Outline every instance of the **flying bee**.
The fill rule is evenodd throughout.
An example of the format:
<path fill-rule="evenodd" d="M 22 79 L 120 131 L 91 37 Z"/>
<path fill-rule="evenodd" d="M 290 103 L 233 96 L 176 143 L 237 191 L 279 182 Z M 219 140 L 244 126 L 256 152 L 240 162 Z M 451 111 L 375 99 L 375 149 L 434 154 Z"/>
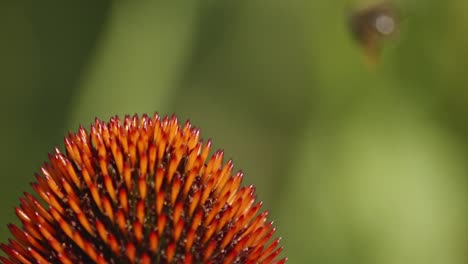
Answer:
<path fill-rule="evenodd" d="M 381 2 L 372 5 L 357 9 L 351 13 L 348 20 L 349 26 L 352 34 L 354 38 L 362 48 L 365 56 L 368 63 L 375 65 L 379 59 L 382 42 L 387 39 L 398 35 L 400 23 L 400 16 L 395 6 L 389 2 Z"/>

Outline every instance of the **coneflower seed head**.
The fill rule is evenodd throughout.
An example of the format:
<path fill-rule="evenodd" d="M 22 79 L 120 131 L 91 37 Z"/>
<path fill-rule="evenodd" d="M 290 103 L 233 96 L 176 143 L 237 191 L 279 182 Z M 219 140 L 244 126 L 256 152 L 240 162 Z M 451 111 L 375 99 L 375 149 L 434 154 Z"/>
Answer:
<path fill-rule="evenodd" d="M 8 256 L 0 258 L 1 263 L 216 263 L 285 263 L 286 259 L 276 260 L 282 249 L 279 245 L 279 239 L 272 238 L 275 231 L 272 222 L 267 222 L 267 212 L 260 212 L 261 202 L 256 203 L 254 186 L 241 187 L 242 172 L 233 173 L 232 161 L 223 162 L 223 150 L 209 157 L 211 142 L 205 144 L 201 141 L 198 130 L 188 122 L 181 128 L 176 117 L 161 119 L 156 113 L 152 118 L 145 115 L 124 118 L 123 122 L 116 116 L 107 123 L 96 119 L 89 132 L 81 127 L 78 132 L 65 138 L 66 153 L 55 150 L 36 176 L 37 181 L 31 185 L 39 197 L 26 193 L 15 212 L 22 223 L 22 228 L 10 223 L 9 228 L 14 237 L 0 247 Z"/>

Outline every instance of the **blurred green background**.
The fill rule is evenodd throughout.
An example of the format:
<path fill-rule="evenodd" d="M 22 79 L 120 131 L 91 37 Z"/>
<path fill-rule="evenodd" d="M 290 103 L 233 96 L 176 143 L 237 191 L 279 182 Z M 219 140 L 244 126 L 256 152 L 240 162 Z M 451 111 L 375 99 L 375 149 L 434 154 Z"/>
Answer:
<path fill-rule="evenodd" d="M 176 113 L 182 121 L 188 118 L 201 130 L 204 139 L 213 138 L 215 148 L 222 148 L 245 173 L 244 182 L 256 184 L 259 197 L 270 210 L 290 263 L 328 263 L 399 264 L 403 263 L 452 264 L 468 263 L 468 15 L 468 1 L 410 0 L 393 1 L 402 16 L 399 37 L 387 40 L 378 63 L 373 68 L 365 63 L 363 48 L 354 41 L 347 23 L 347 12 L 355 6 L 376 4 L 373 0 L 307 1 L 303 0 L 237 1 L 194 0 L 190 1 L 68 1 L 1 1 L 0 6 L 0 113 L 2 122 L 0 133 L 0 178 L 0 238 L 3 243 L 9 237 L 7 223 L 17 222 L 14 209 L 24 191 L 29 191 L 34 174 L 56 145 L 61 147 L 64 134 L 76 130 L 80 124 L 88 126 L 96 116 L 106 119 L 115 114 L 152 113 L 169 114 Z"/>

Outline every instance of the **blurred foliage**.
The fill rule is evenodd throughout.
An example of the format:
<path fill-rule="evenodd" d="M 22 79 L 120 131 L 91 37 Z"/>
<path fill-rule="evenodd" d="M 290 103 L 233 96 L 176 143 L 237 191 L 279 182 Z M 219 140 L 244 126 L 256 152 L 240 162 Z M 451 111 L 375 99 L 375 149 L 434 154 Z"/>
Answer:
<path fill-rule="evenodd" d="M 466 263 L 468 259 L 468 165 L 468 92 L 466 85 L 468 81 L 468 1 L 393 0 L 401 15 L 399 38 L 386 40 L 378 64 L 371 67 L 366 63 L 363 48 L 354 41 L 347 20 L 354 7 L 376 4 L 376 0 L 298 1 L 97 1 L 62 2 L 25 0 L 0 2 L 0 83 L 1 87 L 0 112 L 3 123 L 0 133 L 2 180 L 0 187 L 0 237 L 3 242 L 8 238 L 7 223 L 16 222 L 14 211 L 22 192 L 31 190 L 28 183 L 54 146 L 62 146 L 62 136 L 82 124 L 86 126 L 97 116 L 105 119 L 116 114 L 150 113 L 177 114 L 182 121 L 189 118 L 201 130 L 205 139 L 212 137 L 216 148 L 224 148 L 228 158 L 232 157 L 238 169 L 244 169 L 246 184 L 254 183 L 277 226 L 290 263 L 426 263 Z"/>

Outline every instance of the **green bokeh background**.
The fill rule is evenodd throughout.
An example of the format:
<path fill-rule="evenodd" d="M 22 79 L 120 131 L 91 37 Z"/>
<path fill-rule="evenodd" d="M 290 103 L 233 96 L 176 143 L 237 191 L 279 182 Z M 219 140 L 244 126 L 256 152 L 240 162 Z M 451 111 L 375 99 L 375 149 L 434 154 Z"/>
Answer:
<path fill-rule="evenodd" d="M 0 113 L 2 122 L 0 132 L 0 240 L 5 243 L 9 236 L 7 224 L 16 221 L 14 209 L 24 191 L 29 191 L 35 173 L 56 145 L 61 148 L 64 134 L 92 122 L 95 116 L 106 119 L 113 115 L 144 113 L 177 114 L 182 121 L 188 119 L 202 130 L 203 138 L 213 138 L 215 148 L 224 148 L 225 152 L 245 174 L 244 182 L 256 184 L 259 197 L 270 210 L 290 263 L 319 263 L 400 264 L 404 263 L 455 264 L 468 263 L 468 28 L 468 1 L 410 0 L 395 1 L 402 14 L 400 38 L 386 42 L 379 65 L 372 68 L 364 63 L 362 49 L 353 41 L 346 22 L 349 7 L 374 1 L 241 0 L 237 1 L 195 0 L 189 1 L 31 1 L 1 1 L 0 7 Z"/>

